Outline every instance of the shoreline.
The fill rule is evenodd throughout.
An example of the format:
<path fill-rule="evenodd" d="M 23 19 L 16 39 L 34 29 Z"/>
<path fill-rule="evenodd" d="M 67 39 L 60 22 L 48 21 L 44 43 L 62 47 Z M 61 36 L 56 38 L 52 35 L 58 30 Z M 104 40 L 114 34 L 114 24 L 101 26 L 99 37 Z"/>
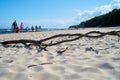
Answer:
<path fill-rule="evenodd" d="M 44 28 L 43 30 L 39 31 L 34 31 L 37 32 L 50 32 L 53 31 L 51 32 L 56 31 L 71 30 L 76 30 L 78 29 L 74 29 L 64 28 L 59 29 L 53 28 L 49 28 L 51 29 Z M 79 28 L 78 30 L 86 30 L 91 29 L 96 30 L 100 29 L 98 30 L 103 29 L 112 29 L 117 30 L 115 29 L 120 29 L 120 27 L 105 27 L 101 28 L 97 27 L 99 28 Z M 9 34 L 15 34 L 10 30 L 12 29 L 0 29 L 0 35 Z M 25 33 L 32 32 L 31 30 L 29 31 L 23 30 L 25 31 L 21 33 Z"/>

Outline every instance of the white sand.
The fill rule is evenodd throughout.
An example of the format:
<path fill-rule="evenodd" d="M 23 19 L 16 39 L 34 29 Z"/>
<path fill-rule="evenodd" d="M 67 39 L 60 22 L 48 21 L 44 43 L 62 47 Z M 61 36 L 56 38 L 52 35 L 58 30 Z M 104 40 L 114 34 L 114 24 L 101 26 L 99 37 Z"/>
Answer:
<path fill-rule="evenodd" d="M 25 46 L 9 47 L 4 47 L 0 44 L 0 80 L 120 80 L 120 42 L 117 41 L 119 37 L 113 36 L 106 36 L 98 39 L 94 39 L 82 38 L 78 40 L 71 42 L 64 43 L 59 45 L 48 47 L 47 46 L 47 51 L 38 52 L 36 48 L 34 47 L 30 49 L 23 47 Z M 89 28 L 91 29 L 71 30 L 56 31 L 50 32 L 42 32 L 26 33 L 10 34 L 0 35 L 0 42 L 7 40 L 22 39 L 28 39 L 39 40 L 56 34 L 73 33 L 85 33 L 94 30 L 99 30 L 104 32 L 107 31 L 120 30 L 120 29 L 113 29 L 115 28 L 107 29 L 99 29 L 93 28 L 95 29 Z M 57 56 L 57 51 L 62 50 L 60 49 L 65 49 L 67 46 L 68 48 L 69 49 L 60 56 Z M 93 47 L 96 51 L 91 51 L 89 47 Z M 39 65 L 43 63 L 52 63 L 54 64 Z M 34 66 L 27 68 L 31 65 L 36 65 L 38 66 Z M 59 38 L 58 40 L 62 39 L 63 38 Z"/>

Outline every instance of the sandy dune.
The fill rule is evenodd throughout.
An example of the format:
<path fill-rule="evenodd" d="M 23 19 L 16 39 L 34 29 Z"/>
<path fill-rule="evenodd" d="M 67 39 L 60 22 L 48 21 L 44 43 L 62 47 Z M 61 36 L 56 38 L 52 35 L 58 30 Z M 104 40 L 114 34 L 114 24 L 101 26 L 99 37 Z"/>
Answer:
<path fill-rule="evenodd" d="M 15 46 L 8 47 L 4 47 L 0 44 L 0 80 L 120 80 L 120 42 L 118 42 L 118 39 L 120 39 L 120 37 L 114 36 L 106 36 L 98 39 L 96 39 L 82 38 L 78 40 L 71 42 L 64 43 L 59 45 L 48 47 L 47 48 L 48 51 L 44 51 L 38 52 L 36 48 L 35 47 L 29 48 L 29 49 L 23 46 L 19 46 L 13 47 Z M 56 31 L 50 32 L 38 32 L 11 34 L 0 35 L 0 42 L 8 40 L 21 39 L 28 39 L 39 40 L 56 34 L 71 33 L 84 33 L 95 30 L 99 30 L 105 32 L 106 30 L 106 29 L 99 29 L 93 28 L 95 29 L 89 28 L 91 29 L 71 30 Z M 68 48 L 62 55 L 58 55 L 58 51 L 65 49 L 67 46 Z M 110 28 L 112 29 L 107 29 L 107 32 L 108 31 L 118 30 L 119 29 Z M 91 51 L 91 47 L 95 50 L 96 51 Z M 43 64 L 45 63 L 51 63 L 49 64 Z M 58 38 L 61 39 L 63 38 Z"/>

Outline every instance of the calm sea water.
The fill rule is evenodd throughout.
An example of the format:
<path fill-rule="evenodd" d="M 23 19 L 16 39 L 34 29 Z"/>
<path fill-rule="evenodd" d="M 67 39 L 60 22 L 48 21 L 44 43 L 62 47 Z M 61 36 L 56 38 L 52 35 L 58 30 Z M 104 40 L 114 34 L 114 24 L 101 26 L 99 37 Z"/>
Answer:
<path fill-rule="evenodd" d="M 7 34 L 12 33 L 12 30 L 10 29 L 0 29 L 0 34 Z"/>

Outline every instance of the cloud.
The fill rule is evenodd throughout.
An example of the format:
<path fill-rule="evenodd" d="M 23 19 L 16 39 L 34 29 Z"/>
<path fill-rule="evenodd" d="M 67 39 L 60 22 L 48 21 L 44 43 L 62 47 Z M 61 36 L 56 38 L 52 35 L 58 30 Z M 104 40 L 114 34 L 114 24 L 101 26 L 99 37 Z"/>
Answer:
<path fill-rule="evenodd" d="M 112 0 L 109 4 L 100 6 L 95 8 L 92 10 L 86 10 L 82 11 L 84 10 L 75 9 L 75 10 L 77 14 L 76 18 L 73 20 L 76 21 L 77 24 L 78 22 L 78 24 L 83 21 L 87 20 L 96 16 L 98 16 L 106 13 L 111 11 L 115 8 L 120 8 L 120 0 Z"/>
<path fill-rule="evenodd" d="M 110 6 L 111 4 L 112 8 L 120 8 L 120 0 L 114 0 L 112 2 L 111 0 Z"/>
<path fill-rule="evenodd" d="M 120 0 L 113 0 L 113 2 L 120 2 Z"/>

